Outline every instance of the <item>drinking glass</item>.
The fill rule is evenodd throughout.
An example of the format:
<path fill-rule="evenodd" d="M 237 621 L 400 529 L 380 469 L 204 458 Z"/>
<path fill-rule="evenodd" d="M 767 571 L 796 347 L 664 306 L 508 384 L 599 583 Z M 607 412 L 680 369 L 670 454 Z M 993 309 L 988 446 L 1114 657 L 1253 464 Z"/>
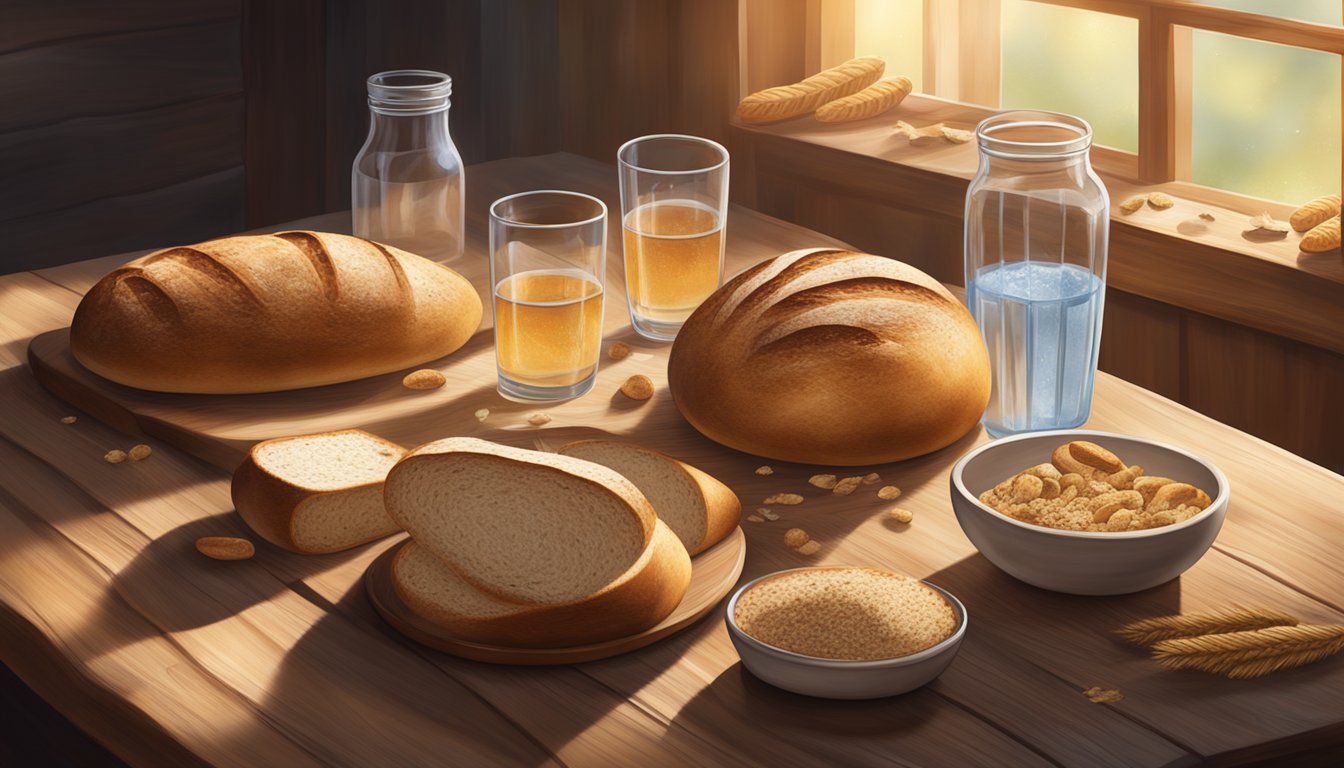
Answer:
<path fill-rule="evenodd" d="M 992 370 L 991 398 L 982 421 L 994 437 L 1022 432 L 1079 427 L 1089 418 L 1101 335 L 1107 259 L 1109 204 L 1106 189 L 1089 164 L 1092 128 L 1078 117 L 1049 112 L 1017 111 L 998 114 L 981 122 L 976 130 L 981 164 L 968 189 L 965 222 L 965 276 L 968 304 L 987 344 Z"/>
<path fill-rule="evenodd" d="M 618 151 L 626 291 L 632 326 L 640 335 L 655 341 L 671 341 L 690 314 L 720 286 L 723 268 L 724 230 L 728 202 L 729 158 L 727 150 L 717 142 L 692 136 L 664 134 L 641 137 L 627 142 Z"/>
<path fill-rule="evenodd" d="M 603 320 L 607 208 L 601 200 L 581 193 L 552 190 L 518 193 L 495 201 L 490 208 L 491 279 L 499 393 L 512 400 L 556 400 L 580 396 L 592 388 L 597 372 Z"/>

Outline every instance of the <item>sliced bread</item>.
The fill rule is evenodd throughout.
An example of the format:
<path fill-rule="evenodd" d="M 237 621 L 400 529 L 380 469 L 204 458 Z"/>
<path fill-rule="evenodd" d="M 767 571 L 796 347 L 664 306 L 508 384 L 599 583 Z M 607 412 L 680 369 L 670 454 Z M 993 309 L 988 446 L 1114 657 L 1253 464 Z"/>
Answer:
<path fill-rule="evenodd" d="M 643 555 L 653 533 L 656 517 L 653 508 L 632 482 L 606 467 L 566 456 L 508 447 L 473 438 L 447 438 L 414 449 L 389 472 L 383 495 L 389 513 L 419 544 L 452 567 L 466 581 L 494 598 L 526 605 L 560 605 L 589 598 L 619 578 Z"/>
<path fill-rule="evenodd" d="M 598 463 L 613 469 L 631 481 L 648 498 L 660 520 L 666 523 L 678 537 L 691 555 L 695 555 L 724 538 L 740 523 L 741 503 L 737 496 L 723 483 L 700 470 L 663 453 L 633 444 L 604 440 L 585 440 L 568 444 L 559 449 L 560 454 Z"/>
<path fill-rule="evenodd" d="M 382 484 L 389 470 L 407 453 L 402 447 L 359 429 L 279 438 L 256 443 L 234 474 L 231 489 L 233 504 L 246 523 L 262 538 L 282 548 L 301 553 L 327 553 L 347 549 L 390 535 L 401 528 L 388 516 L 383 503 Z"/>
<path fill-rule="evenodd" d="M 684 547 L 667 526 L 658 521 L 649 545 L 630 567 L 614 581 L 586 599 L 562 605 L 532 607 L 501 600 L 480 591 L 461 578 L 450 566 L 414 541 L 408 542 L 396 555 L 392 564 L 394 589 L 414 613 L 438 625 L 462 640 L 516 647 L 562 647 L 595 643 L 635 634 L 656 625 L 672 612 L 685 593 L 692 569 Z"/>

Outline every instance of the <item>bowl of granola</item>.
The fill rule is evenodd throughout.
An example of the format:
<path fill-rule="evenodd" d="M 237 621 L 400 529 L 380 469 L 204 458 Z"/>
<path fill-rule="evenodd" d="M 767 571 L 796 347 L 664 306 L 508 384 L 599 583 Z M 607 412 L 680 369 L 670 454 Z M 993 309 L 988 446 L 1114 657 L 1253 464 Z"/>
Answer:
<path fill-rule="evenodd" d="M 1080 595 L 1113 595 L 1142 591 L 1176 578 L 1201 558 L 1214 541 L 1225 518 L 1230 490 L 1226 476 L 1213 464 L 1181 448 L 1139 437 L 1082 430 L 1058 430 L 1023 434 L 992 441 L 965 454 L 954 466 L 950 480 L 953 508 L 964 533 L 986 558 L 1013 577 L 1044 589 Z"/>

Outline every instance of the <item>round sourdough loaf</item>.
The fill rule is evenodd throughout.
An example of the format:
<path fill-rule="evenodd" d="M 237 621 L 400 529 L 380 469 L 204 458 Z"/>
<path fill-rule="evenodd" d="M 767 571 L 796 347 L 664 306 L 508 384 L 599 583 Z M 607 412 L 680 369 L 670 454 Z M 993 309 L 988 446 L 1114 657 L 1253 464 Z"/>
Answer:
<path fill-rule="evenodd" d="M 71 326 L 71 350 L 78 361 L 96 374 L 128 386 L 166 392 L 227 394 L 277 391 L 337 383 L 404 369 L 447 355 L 462 346 L 476 330 L 482 317 L 482 300 L 469 282 L 455 271 L 418 256 L 359 238 L 320 232 L 292 231 L 267 235 L 230 237 L 155 252 L 115 269 L 92 287 L 77 307 Z"/>
<path fill-rule="evenodd" d="M 990 383 L 988 355 L 976 324 L 966 308 L 938 281 L 911 266 L 882 257 L 840 250 L 794 251 L 756 265 L 724 285 L 695 311 L 677 335 L 669 361 L 669 387 L 680 413 L 702 434 L 724 445 L 763 457 L 810 464 L 863 465 L 895 461 L 931 452 L 952 443 L 976 425 L 989 399 Z"/>

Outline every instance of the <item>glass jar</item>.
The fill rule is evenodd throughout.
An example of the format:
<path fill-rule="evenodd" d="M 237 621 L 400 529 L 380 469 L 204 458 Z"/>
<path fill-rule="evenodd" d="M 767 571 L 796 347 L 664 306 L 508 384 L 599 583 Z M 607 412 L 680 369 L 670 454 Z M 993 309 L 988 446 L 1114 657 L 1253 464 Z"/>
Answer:
<path fill-rule="evenodd" d="M 993 381 L 990 401 L 982 420 L 991 436 L 1080 426 L 1089 418 L 1102 324 L 1109 224 L 1109 200 L 1105 188 L 1090 166 L 1091 127 L 1082 119 L 1061 114 L 1031 110 L 1000 113 L 981 122 L 976 129 L 980 166 L 968 189 L 965 216 L 964 251 L 968 307 L 978 323 L 989 352 Z"/>
<path fill-rule="evenodd" d="M 464 246 L 464 185 L 462 161 L 449 132 L 448 118 L 452 81 L 446 74 L 424 70 L 397 70 L 372 75 L 367 82 L 370 123 L 367 139 L 354 160 L 352 171 L 353 234 L 439 261 L 461 258 Z"/>

